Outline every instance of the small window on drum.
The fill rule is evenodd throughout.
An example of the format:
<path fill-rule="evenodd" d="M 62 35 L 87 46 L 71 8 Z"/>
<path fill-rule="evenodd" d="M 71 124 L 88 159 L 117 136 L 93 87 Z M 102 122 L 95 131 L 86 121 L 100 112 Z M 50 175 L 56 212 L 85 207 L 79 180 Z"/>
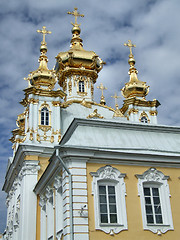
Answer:
<path fill-rule="evenodd" d="M 41 113 L 41 125 L 49 125 L 49 109 L 48 111 L 47 107 L 43 107 L 45 108 L 42 108 Z"/>
<path fill-rule="evenodd" d="M 85 92 L 84 81 L 79 81 L 79 92 Z"/>
<path fill-rule="evenodd" d="M 141 116 L 141 122 L 144 123 L 148 123 L 148 121 L 147 117 L 143 116 L 142 118 Z"/>

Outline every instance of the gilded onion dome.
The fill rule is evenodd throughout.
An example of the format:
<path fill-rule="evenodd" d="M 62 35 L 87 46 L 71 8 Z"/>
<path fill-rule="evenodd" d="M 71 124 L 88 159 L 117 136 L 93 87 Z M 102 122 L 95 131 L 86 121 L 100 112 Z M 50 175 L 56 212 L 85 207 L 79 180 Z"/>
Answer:
<path fill-rule="evenodd" d="M 80 36 L 81 29 L 80 28 L 80 24 L 77 24 L 77 17 L 84 17 L 84 15 L 77 12 L 77 7 L 76 9 L 75 7 L 73 12 L 68 12 L 68 14 L 74 15 L 75 19 L 75 23 L 70 22 L 73 26 L 72 31 L 72 36 L 70 48 L 67 52 L 61 52 L 56 56 L 57 61 L 55 69 L 56 69 L 59 80 L 59 83 L 62 88 L 63 84 L 66 78 L 73 74 L 80 75 L 85 75 L 92 78 L 94 83 L 95 83 L 98 76 L 98 72 L 102 69 L 104 63 L 98 56 L 94 51 L 86 51 L 83 47 L 83 42 Z"/>
<path fill-rule="evenodd" d="M 146 82 L 143 82 L 139 80 L 137 76 L 138 72 L 136 68 L 135 67 L 135 61 L 134 57 L 132 53 L 132 47 L 136 47 L 136 46 L 132 44 L 131 40 L 128 40 L 128 43 L 123 44 L 131 49 L 130 50 L 129 58 L 128 62 L 130 66 L 128 74 L 130 75 L 130 79 L 128 83 L 126 83 L 124 87 L 123 87 L 121 91 L 123 96 L 126 98 L 135 97 L 144 97 L 148 94 L 149 90 L 149 86 L 146 85 Z"/>
<path fill-rule="evenodd" d="M 38 33 L 42 33 L 43 35 L 43 40 L 41 43 L 40 52 L 41 54 L 39 58 L 39 65 L 38 69 L 32 72 L 31 73 L 28 79 L 29 80 L 31 85 L 39 89 L 44 89 L 51 90 L 53 89 L 56 82 L 56 78 L 54 70 L 49 70 L 47 65 L 48 59 L 46 55 L 47 51 L 47 44 L 45 40 L 45 35 L 52 33 L 49 31 L 47 31 L 45 26 L 43 26 L 42 30 L 37 30 Z"/>

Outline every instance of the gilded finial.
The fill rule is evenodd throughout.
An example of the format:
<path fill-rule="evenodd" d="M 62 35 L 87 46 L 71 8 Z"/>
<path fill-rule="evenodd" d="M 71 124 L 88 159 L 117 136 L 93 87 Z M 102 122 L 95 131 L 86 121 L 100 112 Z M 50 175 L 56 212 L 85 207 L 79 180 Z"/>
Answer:
<path fill-rule="evenodd" d="M 97 88 L 101 90 L 101 99 L 100 104 L 105 105 L 106 104 L 104 95 L 103 94 L 103 90 L 107 90 L 108 89 L 104 86 L 103 85 L 101 82 L 99 87 L 98 85 Z"/>
<path fill-rule="evenodd" d="M 122 94 L 126 99 L 130 97 L 140 97 L 145 98 L 149 91 L 149 86 L 146 85 L 146 82 L 143 82 L 139 80 L 137 76 L 138 72 L 135 66 L 135 61 L 134 57 L 132 53 L 132 47 L 136 47 L 136 45 L 132 44 L 131 40 L 128 40 L 128 43 L 124 43 L 124 47 L 125 46 L 129 47 L 130 51 L 129 58 L 128 62 L 130 66 L 128 74 L 130 75 L 130 77 L 129 82 L 124 85 L 126 86 L 122 88 Z"/>
<path fill-rule="evenodd" d="M 42 34 L 43 36 L 43 41 L 41 42 L 46 43 L 45 40 L 45 36 L 46 34 L 50 34 L 53 32 L 46 30 L 46 27 L 44 26 L 43 25 L 42 30 L 37 30 L 37 32 Z"/>
<path fill-rule="evenodd" d="M 129 47 L 130 52 L 130 56 L 133 56 L 132 51 L 132 47 L 136 47 L 136 45 L 134 44 L 132 44 L 131 40 L 128 40 L 128 43 L 124 43 L 124 47 L 125 46 Z"/>
<path fill-rule="evenodd" d="M 121 96 L 117 96 L 117 95 L 116 91 L 114 96 L 110 96 L 115 99 L 115 106 L 118 107 L 117 99 L 120 98 L 121 98 Z"/>
<path fill-rule="evenodd" d="M 78 8 L 75 7 L 73 12 L 66 12 L 69 14 L 74 15 L 75 19 L 75 23 L 71 22 L 71 24 L 75 27 L 76 25 L 76 27 L 81 25 L 82 24 L 78 24 L 77 21 L 77 17 L 84 17 L 84 14 L 79 14 L 77 10 Z"/>

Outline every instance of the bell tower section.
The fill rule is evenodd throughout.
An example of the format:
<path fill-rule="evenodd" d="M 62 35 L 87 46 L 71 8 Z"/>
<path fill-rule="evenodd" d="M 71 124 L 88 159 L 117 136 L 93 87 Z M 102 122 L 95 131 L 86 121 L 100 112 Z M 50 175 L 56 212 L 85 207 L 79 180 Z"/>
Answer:
<path fill-rule="evenodd" d="M 137 46 L 133 44 L 132 44 L 131 40 L 128 40 L 128 43 L 123 44 L 128 47 L 129 47 L 130 51 L 129 58 L 128 62 L 130 66 L 128 74 L 130 75 L 130 79 L 128 83 L 127 82 L 123 88 L 122 88 L 121 92 L 124 98 L 125 98 L 124 103 L 121 109 L 121 112 L 126 116 L 129 121 L 136 122 L 148 123 L 157 124 L 157 108 L 160 104 L 158 100 L 154 99 L 155 100 L 151 101 L 146 100 L 146 97 L 149 92 L 149 86 L 146 85 L 146 82 L 139 80 L 137 76 L 138 72 L 135 66 L 135 61 L 134 56 L 132 52 L 132 48 Z"/>

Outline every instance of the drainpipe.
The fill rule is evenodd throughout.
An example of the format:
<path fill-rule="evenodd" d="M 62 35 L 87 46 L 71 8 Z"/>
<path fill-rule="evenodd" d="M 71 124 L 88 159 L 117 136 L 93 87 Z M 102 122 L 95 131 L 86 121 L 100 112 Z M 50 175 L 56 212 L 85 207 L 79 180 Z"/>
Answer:
<path fill-rule="evenodd" d="M 71 173 L 67 167 L 64 162 L 61 158 L 59 153 L 59 149 L 58 147 L 60 146 L 56 147 L 56 156 L 60 162 L 67 173 L 69 177 L 69 196 L 70 212 L 70 240 L 74 240 L 74 233 L 73 218 L 73 201 L 72 186 L 72 177 Z"/>

